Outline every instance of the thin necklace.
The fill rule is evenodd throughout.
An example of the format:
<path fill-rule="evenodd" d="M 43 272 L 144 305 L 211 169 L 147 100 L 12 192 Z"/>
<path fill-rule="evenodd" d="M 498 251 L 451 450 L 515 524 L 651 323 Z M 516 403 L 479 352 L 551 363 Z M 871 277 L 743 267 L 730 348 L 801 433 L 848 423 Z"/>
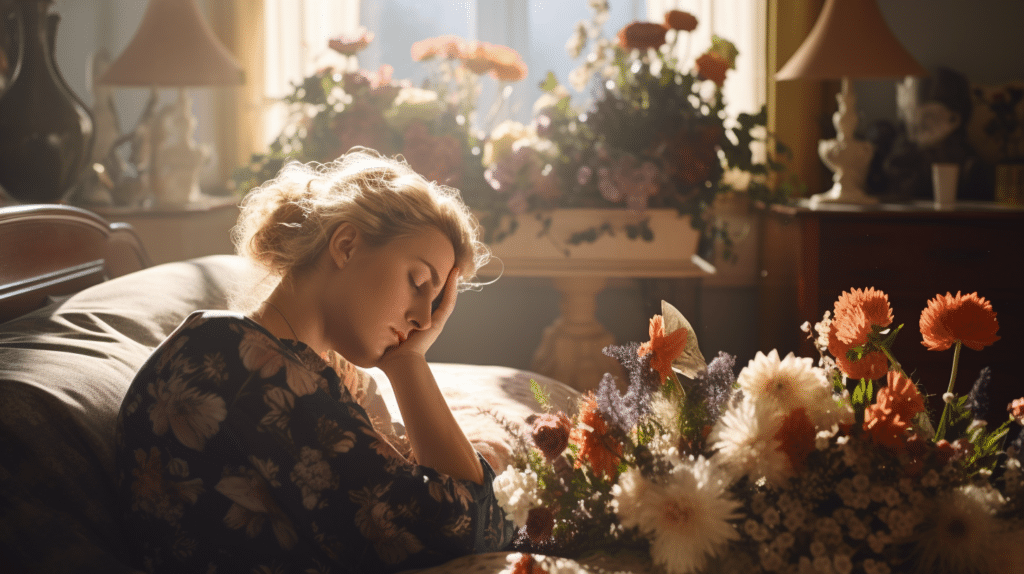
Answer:
<path fill-rule="evenodd" d="M 281 317 L 289 328 L 294 338 L 297 342 L 299 339 L 294 329 L 288 320 L 282 312 L 272 303 L 267 299 L 264 303 L 274 309 Z"/>

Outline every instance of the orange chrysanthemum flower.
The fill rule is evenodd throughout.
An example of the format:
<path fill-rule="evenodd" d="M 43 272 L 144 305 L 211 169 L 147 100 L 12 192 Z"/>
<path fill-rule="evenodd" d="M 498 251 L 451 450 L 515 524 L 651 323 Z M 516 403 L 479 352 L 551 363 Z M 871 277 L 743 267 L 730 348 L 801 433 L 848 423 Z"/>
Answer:
<path fill-rule="evenodd" d="M 443 35 L 441 36 L 425 39 L 414 43 L 411 48 L 411 56 L 414 61 L 421 61 L 440 56 L 447 59 L 455 59 L 459 57 L 462 52 L 465 40 L 457 36 L 451 35 Z"/>
<path fill-rule="evenodd" d="M 695 60 L 695 68 L 698 74 L 701 78 L 713 81 L 717 86 L 722 87 L 724 84 L 727 72 L 731 65 L 727 60 L 716 54 L 708 52 L 703 54 Z"/>
<path fill-rule="evenodd" d="M 509 47 L 491 44 L 486 47 L 492 66 L 490 72 L 497 80 L 508 82 L 517 82 L 522 80 L 528 75 L 528 68 L 517 51 Z"/>
<path fill-rule="evenodd" d="M 922 344 L 930 350 L 940 351 L 948 349 L 958 340 L 973 350 L 979 350 L 1001 339 L 996 334 L 999 327 L 997 319 L 990 302 L 974 293 L 963 295 L 958 291 L 956 297 L 950 294 L 938 295 L 929 301 L 920 318 L 920 328 L 923 338 Z"/>
<path fill-rule="evenodd" d="M 850 379 L 878 379 L 884 376 L 888 369 L 888 358 L 880 351 L 870 351 L 859 360 L 848 359 L 847 354 L 854 346 L 843 342 L 837 337 L 836 325 L 833 320 L 829 334 L 828 350 L 835 358 L 837 367 Z"/>
<path fill-rule="evenodd" d="M 590 465 L 595 475 L 604 476 L 610 480 L 615 477 L 617 468 L 622 452 L 622 445 L 608 434 L 608 425 L 598 411 L 596 397 L 591 391 L 580 401 L 579 425 L 570 432 L 570 441 L 579 448 L 578 457 L 575 463 L 575 468 L 580 468 L 585 461 Z"/>
<path fill-rule="evenodd" d="M 853 289 L 849 292 L 843 292 L 834 305 L 834 318 L 832 323 L 835 327 L 837 336 L 841 341 L 852 346 L 857 346 L 866 343 L 873 326 L 888 327 L 893 321 L 893 315 L 886 293 L 871 287 L 864 289 Z"/>
<path fill-rule="evenodd" d="M 667 336 L 664 331 L 664 321 L 662 315 L 656 315 L 650 319 L 649 332 L 651 340 L 640 345 L 637 356 L 643 357 L 652 352 L 651 367 L 660 374 L 662 382 L 672 374 L 672 362 L 681 355 L 686 346 L 688 336 L 686 329 L 678 329 Z"/>
<path fill-rule="evenodd" d="M 890 372 L 887 386 L 879 390 L 875 403 L 865 409 L 863 429 L 871 441 L 899 452 L 905 451 L 908 437 L 907 432 L 911 427 L 911 419 L 918 413 L 924 410 L 923 398 L 914 383 L 898 372 Z"/>
<path fill-rule="evenodd" d="M 670 10 L 665 15 L 665 26 L 672 29 L 689 32 L 696 29 L 698 22 L 697 18 L 691 13 L 679 10 Z"/>
<path fill-rule="evenodd" d="M 463 65 L 475 74 L 481 75 L 490 71 L 493 66 L 493 62 L 488 51 L 487 46 L 484 42 L 474 41 L 465 44 L 460 52 L 459 57 L 462 61 Z"/>
<path fill-rule="evenodd" d="M 658 48 L 666 43 L 666 36 L 668 29 L 663 25 L 658 23 L 634 21 L 621 29 L 617 35 L 619 45 L 623 48 L 628 50 L 633 49 L 645 50 L 649 48 Z"/>
<path fill-rule="evenodd" d="M 805 408 L 801 407 L 791 412 L 784 418 L 781 426 L 773 438 L 780 441 L 779 451 L 786 455 L 794 472 L 799 473 L 803 471 L 807 457 L 815 450 L 815 442 L 816 434 L 814 424 L 807 415 Z"/>
<path fill-rule="evenodd" d="M 888 375 L 887 386 L 880 389 L 876 397 L 876 403 L 882 405 L 882 408 L 889 409 L 908 421 L 925 409 L 923 397 L 914 383 L 902 373 L 892 370 Z"/>

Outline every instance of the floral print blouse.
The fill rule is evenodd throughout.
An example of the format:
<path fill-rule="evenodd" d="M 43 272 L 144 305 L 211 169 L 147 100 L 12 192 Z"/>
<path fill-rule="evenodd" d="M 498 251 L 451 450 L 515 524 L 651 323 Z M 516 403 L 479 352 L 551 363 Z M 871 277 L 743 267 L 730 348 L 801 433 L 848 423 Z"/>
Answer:
<path fill-rule="evenodd" d="M 513 528 L 496 502 L 492 488 L 494 472 L 482 458 L 484 484 L 454 479 L 408 461 L 377 429 L 350 391 L 354 378 L 369 376 L 336 357 L 332 367 L 302 342 L 280 340 L 241 314 L 218 311 L 194 312 L 159 346 L 137 374 L 121 406 L 117 429 L 117 477 L 126 531 L 140 566 L 149 572 L 284 573 L 388 572 L 434 565 L 464 554 L 500 550 L 512 540 Z"/>

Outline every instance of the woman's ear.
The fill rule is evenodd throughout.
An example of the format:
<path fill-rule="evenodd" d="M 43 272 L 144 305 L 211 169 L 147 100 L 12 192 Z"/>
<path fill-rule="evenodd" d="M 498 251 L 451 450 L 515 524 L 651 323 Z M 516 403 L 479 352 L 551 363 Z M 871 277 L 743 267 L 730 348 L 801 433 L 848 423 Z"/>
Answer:
<path fill-rule="evenodd" d="M 336 267 L 340 270 L 351 258 L 360 241 L 360 232 L 355 226 L 348 222 L 342 222 L 334 231 L 329 239 L 327 250 L 330 257 Z"/>

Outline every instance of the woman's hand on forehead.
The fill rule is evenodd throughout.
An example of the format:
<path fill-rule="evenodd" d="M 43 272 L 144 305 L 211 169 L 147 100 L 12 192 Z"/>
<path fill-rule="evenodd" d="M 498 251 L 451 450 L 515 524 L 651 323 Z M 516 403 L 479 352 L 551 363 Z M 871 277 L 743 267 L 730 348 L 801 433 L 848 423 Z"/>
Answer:
<path fill-rule="evenodd" d="M 406 357 L 423 358 L 442 331 L 447 320 L 454 310 L 457 297 L 459 274 L 459 269 L 454 267 L 450 271 L 446 279 L 440 295 L 440 302 L 432 312 L 430 326 L 425 329 L 417 329 L 412 331 L 407 339 L 385 353 L 377 366 L 386 371 L 388 364 Z"/>

